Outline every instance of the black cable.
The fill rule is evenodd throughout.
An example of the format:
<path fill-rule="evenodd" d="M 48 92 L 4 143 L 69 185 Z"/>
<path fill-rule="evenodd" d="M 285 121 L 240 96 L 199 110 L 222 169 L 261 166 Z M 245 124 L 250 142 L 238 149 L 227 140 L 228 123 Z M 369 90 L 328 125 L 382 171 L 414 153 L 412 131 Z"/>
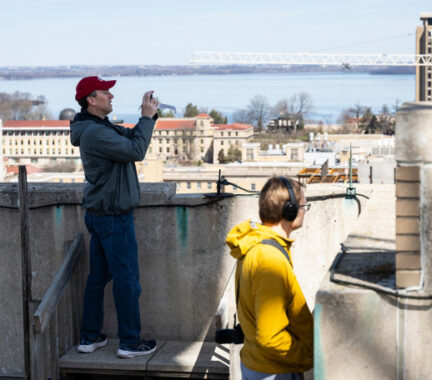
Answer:
<path fill-rule="evenodd" d="M 335 260 L 330 268 L 330 281 L 337 284 L 342 285 L 346 285 L 375 291 L 375 292 L 393 296 L 397 298 L 416 299 L 423 300 L 427 300 L 432 299 L 432 294 L 429 295 L 427 294 L 422 295 L 402 293 L 395 289 L 374 284 L 362 284 L 345 280 L 335 279 L 335 272 L 339 264 L 346 253 L 350 249 L 343 244 L 341 244 L 342 254 L 337 256 Z"/>
<path fill-rule="evenodd" d="M 218 181 L 219 184 L 224 186 L 227 185 L 231 185 L 234 187 L 236 187 L 246 192 L 251 193 L 255 195 L 259 195 L 260 193 L 259 191 L 251 190 L 246 189 L 225 179 Z"/>
<path fill-rule="evenodd" d="M 252 194 L 231 194 L 221 193 L 220 197 L 216 194 L 211 197 L 216 198 L 209 201 L 195 204 L 175 203 L 155 204 L 141 205 L 136 208 L 159 207 L 187 207 L 191 208 L 210 205 L 218 202 L 224 199 L 234 197 L 239 197 L 252 196 L 259 195 L 260 192 L 256 191 L 248 191 Z M 51 207 L 70 206 L 82 206 L 81 202 L 60 203 L 56 202 L 57 203 L 50 203 L 39 205 L 29 206 L 29 209 L 35 209 Z M 342 198 L 347 195 L 343 193 L 338 194 L 334 194 L 319 196 L 312 196 L 307 198 L 309 202 L 322 201 L 335 198 Z M 0 205 L 0 208 L 9 209 L 20 209 L 16 206 Z M 365 195 L 357 194 L 357 196 L 362 196 L 366 198 L 370 198 Z"/>

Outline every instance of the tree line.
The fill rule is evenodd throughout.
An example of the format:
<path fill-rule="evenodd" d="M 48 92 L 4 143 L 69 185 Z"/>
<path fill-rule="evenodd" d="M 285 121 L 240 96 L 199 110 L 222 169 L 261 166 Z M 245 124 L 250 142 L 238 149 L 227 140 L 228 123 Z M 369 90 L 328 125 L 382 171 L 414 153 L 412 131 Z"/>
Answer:
<path fill-rule="evenodd" d="M 306 92 L 300 92 L 293 95 L 289 98 L 285 98 L 279 101 L 273 106 L 270 105 L 266 97 L 262 95 L 256 95 L 251 98 L 245 109 L 239 109 L 234 112 L 232 116 L 233 122 L 253 125 L 258 132 L 261 132 L 268 124 L 271 119 L 278 118 L 282 118 L 287 121 L 292 125 L 293 130 L 304 127 L 304 121 L 307 116 L 313 109 L 313 104 L 311 96 Z M 184 117 L 195 117 L 203 112 L 209 114 L 214 120 L 214 124 L 227 124 L 227 118 L 222 112 L 213 109 L 209 112 L 204 108 L 200 108 L 192 103 L 188 103 L 184 110 Z M 159 114 L 163 117 L 174 117 L 175 115 L 171 112 Z"/>
<path fill-rule="evenodd" d="M 7 120 L 36 120 L 51 119 L 51 115 L 47 107 L 47 102 L 45 97 L 41 95 L 35 98 L 30 93 L 17 91 L 11 94 L 0 92 L 0 119 Z"/>
<path fill-rule="evenodd" d="M 342 124 L 344 129 L 350 129 L 351 125 L 360 132 L 366 134 L 371 134 L 380 133 L 386 135 L 395 135 L 395 116 L 399 106 L 399 100 L 396 100 L 394 104 L 390 107 L 384 103 L 379 111 L 376 115 L 369 106 L 365 106 L 358 104 L 342 111 L 338 121 Z"/>

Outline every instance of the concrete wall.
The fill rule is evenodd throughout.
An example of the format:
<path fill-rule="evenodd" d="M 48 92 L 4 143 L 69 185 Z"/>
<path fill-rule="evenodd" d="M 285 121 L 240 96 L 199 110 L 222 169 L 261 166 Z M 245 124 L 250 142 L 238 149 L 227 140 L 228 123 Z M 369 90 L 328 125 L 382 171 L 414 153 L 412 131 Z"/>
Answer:
<path fill-rule="evenodd" d="M 394 185 L 377 185 L 371 194 L 368 202 L 356 224 L 344 242 L 344 246 L 352 248 L 340 262 L 338 268 L 342 267 L 343 277 L 337 269 L 335 278 L 357 284 L 357 287 L 337 284 L 330 281 L 330 274 L 327 273 L 316 296 L 314 353 L 315 359 L 314 380 L 377 379 L 401 379 L 396 376 L 398 369 L 398 351 L 397 346 L 400 339 L 398 332 L 405 337 L 404 325 L 398 321 L 399 310 L 395 299 L 361 287 L 371 285 L 372 281 L 367 276 L 374 276 L 374 270 L 383 271 L 389 265 L 387 282 L 394 286 L 394 253 L 392 265 L 379 260 L 379 255 L 386 254 L 395 247 L 395 222 L 393 217 L 395 208 L 395 194 Z M 376 265 L 371 264 L 376 260 Z"/>
<path fill-rule="evenodd" d="M 430 143 L 432 136 L 432 102 L 427 102 L 403 103 L 396 116 L 396 186 L 388 187 L 387 192 L 373 192 L 364 212 L 345 242 L 345 246 L 357 248 L 347 252 L 337 264 L 344 269 L 341 273 L 335 272 L 333 279 L 343 280 L 346 284 L 330 282 L 330 273 L 326 276 L 317 295 L 315 313 L 315 379 L 343 380 L 347 379 L 414 380 L 432 378 L 432 363 L 430 359 L 429 348 L 432 337 L 431 325 L 432 321 L 432 242 L 431 229 L 432 201 L 431 154 Z"/>
<path fill-rule="evenodd" d="M 359 183 L 364 184 L 395 184 L 395 171 L 396 163 L 394 158 L 384 158 L 383 157 L 370 159 L 360 160 L 358 164 L 358 179 Z"/>
<path fill-rule="evenodd" d="M 233 197 L 205 205 L 208 200 L 199 195 L 183 196 L 175 195 L 174 186 L 167 184 L 144 184 L 142 188 L 141 207 L 136 210 L 136 228 L 139 250 L 142 292 L 140 303 L 144 338 L 190 341 L 209 339 L 213 337 L 215 314 L 234 266 L 234 261 L 228 254 L 224 242 L 227 233 L 235 224 L 248 218 L 257 220 L 257 197 Z M 33 299 L 40 301 L 64 258 L 66 242 L 72 240 L 76 232 L 83 232 L 85 240 L 85 258 L 87 262 L 89 238 L 83 222 L 84 213 L 80 206 L 83 184 L 30 184 L 29 188 L 30 210 L 30 241 L 33 277 Z M 21 267 L 19 214 L 17 208 L 17 184 L 0 184 L 0 331 L 4 344 L 0 354 L 0 376 L 23 376 L 23 344 L 21 298 Z M 315 201 L 306 217 L 304 228 L 292 236 L 296 240 L 293 250 L 295 270 L 304 289 L 309 305 L 313 307 L 315 293 L 336 252 L 338 246 L 357 220 L 357 203 L 339 198 Z M 104 332 L 110 337 L 116 337 L 116 316 L 109 284 L 106 293 Z M 340 185 L 312 185 L 306 191 L 310 197 L 345 193 L 345 187 Z M 370 188 L 365 187 L 361 192 L 370 193 Z"/>

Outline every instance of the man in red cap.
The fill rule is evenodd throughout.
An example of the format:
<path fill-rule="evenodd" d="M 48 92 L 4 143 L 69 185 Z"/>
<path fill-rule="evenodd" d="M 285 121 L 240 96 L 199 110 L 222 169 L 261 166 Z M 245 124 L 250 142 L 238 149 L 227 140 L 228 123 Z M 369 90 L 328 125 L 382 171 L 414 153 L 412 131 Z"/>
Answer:
<path fill-rule="evenodd" d="M 133 210 L 139 205 L 140 189 L 134 162 L 143 160 L 150 142 L 156 119 L 158 102 L 152 96 L 153 91 L 146 92 L 142 100 L 141 117 L 135 127 L 130 129 L 113 124 L 106 117 L 112 110 L 113 94 L 109 91 L 117 81 L 106 81 L 94 76 L 81 79 L 76 88 L 76 99 L 81 107 L 81 112 L 77 114 L 71 125 L 71 143 L 79 147 L 87 183 L 84 191 L 83 206 L 86 210 L 85 223 L 91 235 L 90 252 L 90 270 L 85 291 L 80 343 L 77 349 L 83 353 L 89 353 L 107 344 L 106 336 L 101 333 L 103 325 L 103 302 L 105 285 L 113 278 L 113 293 L 117 315 L 120 344 L 117 355 L 123 359 L 153 353 L 157 343 L 153 340 L 143 340 L 140 335 L 141 331 L 139 304 L 139 297 L 141 290 L 139 281 L 138 254 L 135 232 Z"/>

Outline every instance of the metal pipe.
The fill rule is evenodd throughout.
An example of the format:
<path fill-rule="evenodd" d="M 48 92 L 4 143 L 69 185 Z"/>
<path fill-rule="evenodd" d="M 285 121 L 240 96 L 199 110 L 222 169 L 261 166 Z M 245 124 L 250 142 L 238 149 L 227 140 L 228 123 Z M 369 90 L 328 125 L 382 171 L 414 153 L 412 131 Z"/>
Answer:
<path fill-rule="evenodd" d="M 19 165 L 19 206 L 20 218 L 21 240 L 21 257 L 22 279 L 22 298 L 23 320 L 24 344 L 24 348 L 25 380 L 31 380 L 30 338 L 30 318 L 29 307 L 32 297 L 31 281 L 32 281 L 30 245 L 29 240 L 29 212 L 27 192 L 27 174 L 25 165 Z"/>

